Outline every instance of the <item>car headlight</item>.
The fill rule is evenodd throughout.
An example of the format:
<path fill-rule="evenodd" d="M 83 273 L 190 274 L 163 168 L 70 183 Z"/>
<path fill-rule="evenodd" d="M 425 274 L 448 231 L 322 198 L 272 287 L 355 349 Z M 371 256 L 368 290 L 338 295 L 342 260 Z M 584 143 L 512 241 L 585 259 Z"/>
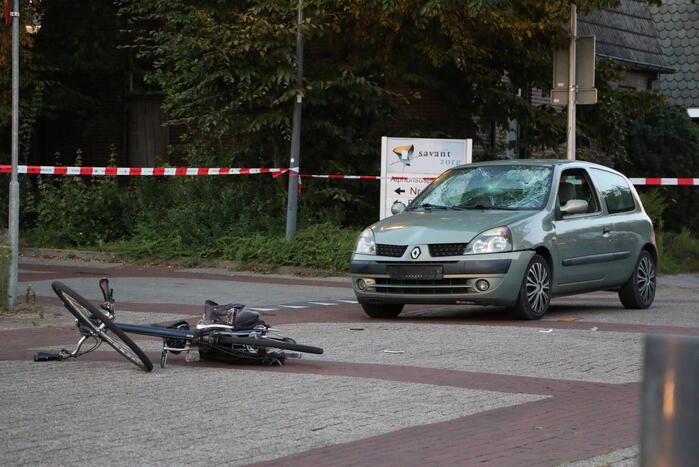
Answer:
<path fill-rule="evenodd" d="M 513 247 L 512 242 L 512 238 L 510 230 L 506 227 L 499 227 L 497 228 L 490 229 L 481 233 L 469 243 L 465 251 L 466 254 L 497 253 L 502 252 L 512 251 Z"/>
<path fill-rule="evenodd" d="M 357 241 L 355 249 L 355 253 L 359 254 L 374 255 L 376 254 L 376 247 L 374 235 L 372 228 L 366 228 L 360 235 Z"/>

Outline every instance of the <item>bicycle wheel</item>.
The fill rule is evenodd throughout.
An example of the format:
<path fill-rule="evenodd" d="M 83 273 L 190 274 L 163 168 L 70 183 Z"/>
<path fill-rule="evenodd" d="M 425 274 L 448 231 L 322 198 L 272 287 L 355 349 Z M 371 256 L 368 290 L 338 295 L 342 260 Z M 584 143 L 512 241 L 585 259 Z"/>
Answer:
<path fill-rule="evenodd" d="M 269 347 L 281 349 L 290 350 L 306 353 L 320 354 L 324 353 L 322 348 L 299 344 L 272 338 L 255 338 L 231 336 L 220 336 L 220 343 L 228 345 L 244 345 L 262 347 Z"/>
<path fill-rule="evenodd" d="M 152 363 L 140 348 L 120 329 L 105 315 L 84 298 L 61 282 L 56 281 L 51 284 L 53 289 L 64 305 L 76 318 L 81 324 L 91 330 L 97 336 L 104 341 L 129 360 L 145 371 L 150 372 L 153 367 Z"/>

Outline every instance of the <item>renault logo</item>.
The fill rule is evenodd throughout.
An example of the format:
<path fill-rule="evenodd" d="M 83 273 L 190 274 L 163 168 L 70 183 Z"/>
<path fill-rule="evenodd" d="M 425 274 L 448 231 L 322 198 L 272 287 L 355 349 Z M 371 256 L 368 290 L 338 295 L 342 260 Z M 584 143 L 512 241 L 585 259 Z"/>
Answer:
<path fill-rule="evenodd" d="M 418 247 L 416 247 L 412 249 L 410 255 L 412 259 L 417 259 L 420 255 L 421 253 L 421 249 Z"/>

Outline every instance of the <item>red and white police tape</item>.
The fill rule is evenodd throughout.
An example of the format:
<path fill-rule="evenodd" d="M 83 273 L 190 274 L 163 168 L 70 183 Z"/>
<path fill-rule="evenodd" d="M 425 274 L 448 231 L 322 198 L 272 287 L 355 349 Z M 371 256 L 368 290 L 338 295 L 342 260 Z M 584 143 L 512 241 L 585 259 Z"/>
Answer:
<path fill-rule="evenodd" d="M 172 176 L 183 175 L 187 176 L 206 175 L 228 175 L 249 174 L 270 173 L 280 175 L 290 169 L 283 168 L 174 168 L 170 167 L 150 168 L 116 167 L 79 167 L 57 166 L 37 166 L 17 165 L 17 171 L 21 174 L 71 175 L 83 175 L 102 176 L 106 175 L 129 176 Z M 11 165 L 0 165 L 0 173 L 11 173 Z"/>
<path fill-rule="evenodd" d="M 21 174 L 71 175 L 107 176 L 111 175 L 122 176 L 187 176 L 210 175 L 240 175 L 269 173 L 276 177 L 287 173 L 291 176 L 311 178 L 361 180 L 381 180 L 382 176 L 346 175 L 331 175 L 299 174 L 287 168 L 176 168 L 170 167 L 148 168 L 120 167 L 86 167 L 17 165 L 17 171 Z M 699 186 L 699 178 L 629 178 L 634 185 L 658 186 Z M 432 181 L 434 177 L 394 177 L 383 177 L 392 180 L 399 180 L 418 179 Z M 0 165 L 0 173 L 11 173 L 11 165 Z"/>

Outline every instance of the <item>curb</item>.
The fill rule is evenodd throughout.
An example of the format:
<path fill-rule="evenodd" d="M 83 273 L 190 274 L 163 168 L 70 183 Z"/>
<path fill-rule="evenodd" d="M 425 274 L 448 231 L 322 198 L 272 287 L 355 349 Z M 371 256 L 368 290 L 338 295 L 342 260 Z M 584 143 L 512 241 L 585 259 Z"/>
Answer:
<path fill-rule="evenodd" d="M 186 257 L 170 260 L 164 260 L 155 258 L 147 260 L 139 259 L 126 255 L 121 255 L 102 252 L 40 248 L 20 248 L 20 256 L 33 257 L 56 258 L 70 260 L 113 262 L 143 264 L 153 264 L 167 266 L 185 267 L 189 268 L 206 267 L 222 268 L 239 271 L 246 271 L 259 274 L 283 274 L 316 277 L 345 277 L 347 273 L 344 274 L 326 270 L 291 266 L 280 266 L 268 268 L 259 271 L 242 262 L 220 260 L 200 259 L 194 261 L 190 258 Z"/>

